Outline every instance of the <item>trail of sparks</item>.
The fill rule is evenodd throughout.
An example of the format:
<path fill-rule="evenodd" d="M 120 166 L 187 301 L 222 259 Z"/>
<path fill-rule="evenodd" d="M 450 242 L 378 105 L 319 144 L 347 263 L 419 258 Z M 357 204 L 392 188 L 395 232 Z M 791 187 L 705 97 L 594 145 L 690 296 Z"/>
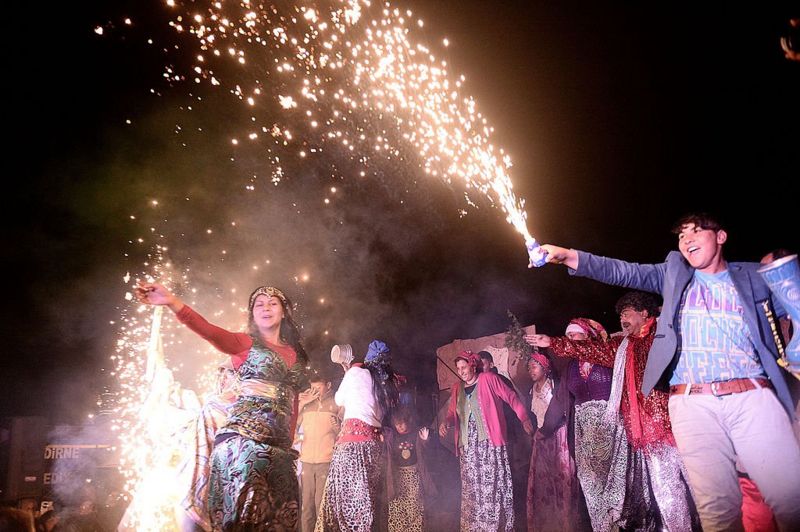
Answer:
<path fill-rule="evenodd" d="M 166 1 L 176 14 L 170 24 L 177 33 L 192 35 L 194 63 L 186 74 L 169 65 L 163 75 L 172 82 L 206 83 L 226 89 L 249 109 L 251 126 L 240 137 L 249 141 L 270 138 L 279 146 L 296 146 L 299 157 L 319 155 L 328 147 L 348 152 L 365 170 L 373 159 L 413 159 L 428 174 L 450 184 L 463 184 L 467 204 L 477 207 L 471 195 L 474 190 L 504 211 L 507 220 L 527 241 L 531 241 L 523 199 L 516 197 L 510 177 L 511 158 L 491 141 L 493 130 L 472 97 L 464 94 L 465 77 L 451 75 L 446 61 L 437 59 L 430 47 L 413 41 L 415 29 L 425 25 L 408 10 L 401 10 L 387 2 L 379 5 L 366 0 L 334 0 L 328 3 L 283 6 L 250 2 L 179 3 Z M 280 157 L 268 148 L 278 169 L 273 182 L 281 181 Z M 284 111 L 283 118 L 269 112 L 276 104 Z M 236 146 L 243 140 L 234 137 L 231 141 Z"/>
<path fill-rule="evenodd" d="M 214 361 L 219 359 L 219 354 L 209 347 L 204 353 L 187 353 L 191 358 L 200 360 L 197 365 L 202 367 L 194 392 L 182 386 L 167 363 L 166 352 L 176 361 L 189 350 L 184 344 L 185 328 L 174 319 L 168 311 L 165 316 L 162 308 L 139 304 L 133 298 L 132 289 L 138 279 L 150 281 L 156 280 L 172 288 L 182 287 L 192 305 L 195 291 L 190 288 L 188 271 L 178 272 L 164 256 L 168 247 L 154 243 L 154 249 L 143 264 L 137 279 L 127 273 L 123 281 L 131 289 L 124 298 L 131 304 L 122 308 L 116 349 L 111 358 L 115 368 L 111 374 L 118 384 L 112 429 L 119 435 L 120 467 L 125 479 L 124 490 L 132 500 L 121 525 L 121 530 L 155 531 L 178 530 L 179 514 L 175 512 L 186 488 L 179 483 L 176 469 L 181 459 L 184 432 L 191 424 L 200 407 L 199 398 L 213 389 Z M 143 237 L 132 242 L 140 246 L 149 245 Z M 213 314 L 218 318 L 223 312 L 219 310 Z"/>

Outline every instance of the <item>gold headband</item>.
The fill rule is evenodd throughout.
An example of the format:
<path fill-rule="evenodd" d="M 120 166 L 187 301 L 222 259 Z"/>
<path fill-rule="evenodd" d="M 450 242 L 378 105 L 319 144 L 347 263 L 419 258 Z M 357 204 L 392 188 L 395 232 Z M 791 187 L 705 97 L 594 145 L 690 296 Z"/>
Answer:
<path fill-rule="evenodd" d="M 256 289 L 251 295 L 249 299 L 248 309 L 251 313 L 256 299 L 259 295 L 265 295 L 269 297 L 276 297 L 280 299 L 284 307 L 289 310 L 286 296 L 280 289 L 270 286 L 263 286 Z"/>

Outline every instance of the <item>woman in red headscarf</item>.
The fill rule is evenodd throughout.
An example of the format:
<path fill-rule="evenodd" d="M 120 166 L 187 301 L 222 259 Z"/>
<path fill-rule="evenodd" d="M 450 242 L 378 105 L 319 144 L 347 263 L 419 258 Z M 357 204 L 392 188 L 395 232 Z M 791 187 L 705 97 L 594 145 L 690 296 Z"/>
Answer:
<path fill-rule="evenodd" d="M 482 362 L 477 354 L 465 350 L 455 358 L 456 369 L 462 382 L 452 387 L 451 398 L 446 420 L 440 426 L 440 435 L 445 438 L 449 430 L 453 428 L 456 450 L 460 461 L 461 483 L 461 531 L 514 531 L 514 519 L 512 480 L 508 452 L 506 447 L 507 437 L 502 402 L 510 404 L 527 434 L 532 434 L 534 429 L 526 409 L 513 390 L 504 383 L 498 375 L 491 372 L 482 372 Z"/>
<path fill-rule="evenodd" d="M 566 532 L 581 530 L 578 481 L 575 472 L 575 464 L 569 450 L 566 416 L 553 400 L 557 385 L 550 359 L 535 351 L 527 361 L 528 372 L 533 384 L 531 390 L 531 410 L 536 417 L 538 430 L 533 443 L 528 481 L 527 498 L 527 528 L 529 532 L 537 531 L 562 530 Z M 561 414 L 552 428 L 544 431 L 545 419 L 553 417 L 552 410 L 558 410 Z"/>
<path fill-rule="evenodd" d="M 607 477 L 608 464 L 598 452 L 595 443 L 600 429 L 602 439 L 607 439 L 607 433 L 597 426 L 597 412 L 603 412 L 610 393 L 612 368 L 594 364 L 584 358 L 572 359 L 560 378 L 553 396 L 539 429 L 541 437 L 554 441 L 566 433 L 570 458 L 575 465 L 563 468 L 564 474 L 573 473 L 563 483 L 565 511 L 570 509 L 570 519 L 564 521 L 571 530 L 588 530 L 591 524 L 597 523 L 597 529 L 602 530 L 603 517 L 608 513 L 603 490 L 604 486 L 595 480 Z M 576 318 L 569 322 L 564 335 L 572 341 L 607 339 L 607 334 L 602 325 L 592 319 Z M 534 517 L 534 522 L 543 516 L 539 515 Z M 561 459 L 564 464 L 568 464 L 565 457 Z M 542 529 L 542 526 L 532 528 Z"/>

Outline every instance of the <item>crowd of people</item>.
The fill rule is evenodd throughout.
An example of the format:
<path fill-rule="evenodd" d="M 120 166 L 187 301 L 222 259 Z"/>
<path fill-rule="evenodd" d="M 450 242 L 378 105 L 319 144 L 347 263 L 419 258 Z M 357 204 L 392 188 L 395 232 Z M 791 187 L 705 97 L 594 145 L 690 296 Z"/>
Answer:
<path fill-rule="evenodd" d="M 793 429 L 795 410 L 785 370 L 777 363 L 792 325 L 773 322 L 786 316 L 785 301 L 777 298 L 758 273 L 759 264 L 726 262 L 723 252 L 728 233 L 713 216 L 700 214 L 683 217 L 675 226 L 679 247 L 661 264 L 636 264 L 545 244 L 548 263 L 567 265 L 571 273 L 630 289 L 615 304 L 621 330 L 610 335 L 598 321 L 581 317 L 570 320 L 561 337 L 535 333 L 523 337 L 532 349 L 524 358 L 531 386 L 525 391 L 496 370 L 491 353 L 463 351 L 453 361 L 459 382 L 451 387 L 445 415 L 423 424 L 413 402 L 401 401 L 404 379 L 393 370 L 390 346 L 376 339 L 356 361 L 311 365 L 301 343 L 291 301 L 277 287 L 261 286 L 250 295 L 247 333 L 231 332 L 213 325 L 159 283 L 142 283 L 136 290 L 140 302 L 171 308 L 178 320 L 230 357 L 220 368 L 219 386 L 198 417 L 193 448 L 180 470 L 186 486 L 182 530 L 420 531 L 427 530 L 498 531 L 667 530 L 671 531 L 800 530 L 800 447 Z M 523 468 L 512 457 L 518 438 L 531 443 Z M 60 530 L 58 523 L 42 517 L 41 530 Z M 1 514 L 2 523 L 13 522 L 10 510 Z M 450 480 L 445 471 L 456 470 L 459 476 Z"/>

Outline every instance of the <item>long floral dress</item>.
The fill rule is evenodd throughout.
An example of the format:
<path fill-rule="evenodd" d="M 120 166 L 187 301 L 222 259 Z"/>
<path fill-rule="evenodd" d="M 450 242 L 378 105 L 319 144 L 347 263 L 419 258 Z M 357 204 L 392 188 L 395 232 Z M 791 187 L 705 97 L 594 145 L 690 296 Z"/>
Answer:
<path fill-rule="evenodd" d="M 238 368 L 241 392 L 231 409 L 226 425 L 218 432 L 213 452 L 209 507 L 214 530 L 265 530 L 286 531 L 298 529 L 299 489 L 295 464 L 298 454 L 291 446 L 295 399 L 295 393 L 307 386 L 305 368 L 296 361 L 290 368 L 274 347 L 264 345 L 255 339 L 245 362 Z"/>

